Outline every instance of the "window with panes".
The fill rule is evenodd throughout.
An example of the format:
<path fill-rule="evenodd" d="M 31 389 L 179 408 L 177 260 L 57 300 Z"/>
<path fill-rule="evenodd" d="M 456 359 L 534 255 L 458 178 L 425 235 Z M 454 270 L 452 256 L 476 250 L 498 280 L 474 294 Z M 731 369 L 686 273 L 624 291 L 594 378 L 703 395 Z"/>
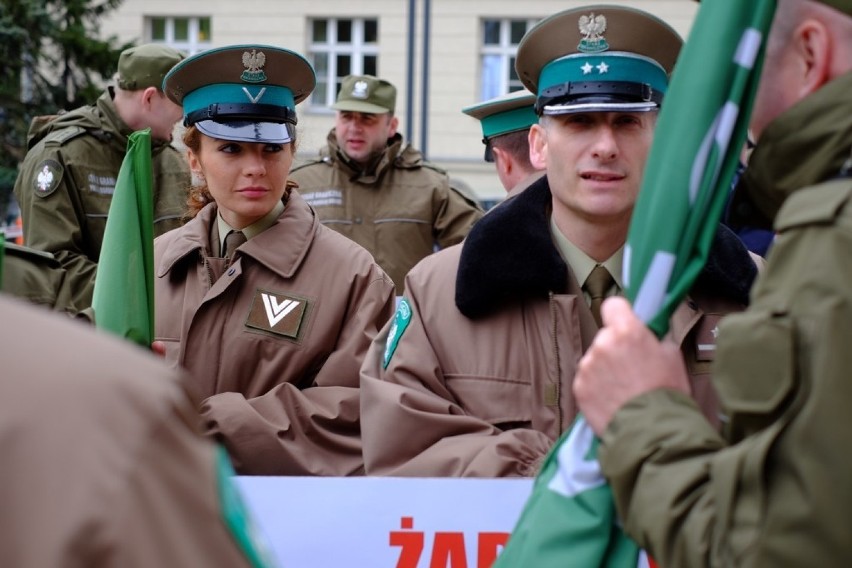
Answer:
<path fill-rule="evenodd" d="M 378 18 L 315 18 L 309 20 L 309 39 L 308 56 L 315 70 L 317 78 L 317 85 L 310 98 L 310 105 L 316 107 L 327 107 L 333 104 L 343 78 L 351 74 L 361 74 L 378 75 Z"/>
<path fill-rule="evenodd" d="M 210 17 L 190 17 L 154 16 L 147 19 L 147 28 L 149 41 L 153 43 L 162 43 L 179 50 L 189 55 L 211 48 L 211 28 Z"/>
<path fill-rule="evenodd" d="M 518 45 L 527 31 L 537 23 L 537 19 L 483 19 L 482 24 L 480 100 L 485 100 L 519 90 L 524 88 L 515 70 L 515 61 Z"/>

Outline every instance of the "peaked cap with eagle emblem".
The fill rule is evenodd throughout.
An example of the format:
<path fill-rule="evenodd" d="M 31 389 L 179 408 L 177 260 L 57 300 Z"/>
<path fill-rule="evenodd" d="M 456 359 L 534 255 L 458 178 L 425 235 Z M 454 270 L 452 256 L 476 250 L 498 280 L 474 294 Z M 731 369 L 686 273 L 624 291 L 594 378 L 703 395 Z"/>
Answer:
<path fill-rule="evenodd" d="M 316 81 L 314 70 L 305 58 L 293 51 L 268 45 L 234 45 L 202 52 L 186 59 L 172 69 L 163 79 L 163 90 L 169 99 L 183 107 L 185 126 L 195 125 L 202 133 L 217 139 L 247 142 L 270 143 L 287 143 L 293 140 L 294 128 L 297 121 L 295 107 L 313 91 Z"/>
<path fill-rule="evenodd" d="M 683 43 L 682 39 L 672 27 L 650 13 L 637 9 L 608 5 L 589 5 L 560 12 L 544 19 L 527 32 L 519 44 L 516 60 L 516 71 L 523 84 L 537 96 L 536 111 L 539 115 L 612 111 L 638 112 L 658 109 L 667 88 L 669 78 Z"/>

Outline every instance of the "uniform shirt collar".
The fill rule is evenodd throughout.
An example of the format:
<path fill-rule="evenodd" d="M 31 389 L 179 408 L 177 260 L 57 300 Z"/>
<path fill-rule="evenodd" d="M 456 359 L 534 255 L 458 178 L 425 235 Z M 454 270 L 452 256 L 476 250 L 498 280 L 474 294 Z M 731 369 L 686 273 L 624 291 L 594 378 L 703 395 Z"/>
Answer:
<path fill-rule="evenodd" d="M 550 231 L 557 249 L 570 267 L 578 283 L 582 287 L 584 282 L 595 267 L 600 264 L 608 270 L 615 281 L 615 289 L 609 291 L 607 295 L 619 294 L 623 291 L 622 275 L 623 245 L 611 257 L 602 263 L 598 263 L 579 248 L 562 234 L 551 215 L 550 222 Z"/>
<path fill-rule="evenodd" d="M 283 201 L 278 201 L 271 211 L 254 223 L 242 229 L 243 233 L 248 240 L 268 229 L 274 224 L 285 208 Z M 235 229 L 228 224 L 221 216 L 221 211 L 217 209 L 217 218 L 216 220 L 219 233 L 219 251 L 224 250 L 224 241 L 228 233 Z"/>

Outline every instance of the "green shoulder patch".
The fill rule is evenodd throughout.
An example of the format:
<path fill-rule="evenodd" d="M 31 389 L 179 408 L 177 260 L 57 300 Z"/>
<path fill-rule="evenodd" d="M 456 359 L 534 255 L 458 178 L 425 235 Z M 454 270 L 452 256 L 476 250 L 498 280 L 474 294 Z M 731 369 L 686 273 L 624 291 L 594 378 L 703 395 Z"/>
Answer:
<path fill-rule="evenodd" d="M 220 446 L 216 447 L 216 464 L 218 488 L 221 510 L 225 524 L 253 568 L 270 568 L 275 566 L 270 549 L 261 535 L 259 528 L 245 505 L 243 498 L 233 480 L 234 471 L 226 450 Z"/>
<path fill-rule="evenodd" d="M 63 167 L 56 160 L 50 159 L 46 159 L 40 163 L 35 172 L 32 182 L 36 195 L 40 197 L 46 197 L 52 194 L 58 187 L 61 181 L 64 171 Z"/>
<path fill-rule="evenodd" d="M 384 353 L 383 362 L 383 368 L 386 369 L 393 355 L 404 332 L 410 323 L 412 315 L 411 308 L 406 298 L 401 298 L 397 307 L 393 322 L 389 331 Z"/>

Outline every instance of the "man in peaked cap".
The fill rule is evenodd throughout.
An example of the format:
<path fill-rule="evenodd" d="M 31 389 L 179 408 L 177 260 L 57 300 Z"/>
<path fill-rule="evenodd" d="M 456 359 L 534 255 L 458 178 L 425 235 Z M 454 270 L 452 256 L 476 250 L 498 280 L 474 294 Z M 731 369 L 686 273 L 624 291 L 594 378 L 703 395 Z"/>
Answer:
<path fill-rule="evenodd" d="M 657 116 L 682 40 L 670 27 L 645 11 L 607 6 L 588 6 L 558 13 L 531 29 L 518 47 L 517 71 L 536 98 L 540 122 L 530 127 L 531 163 L 546 170 L 546 175 L 481 219 L 462 244 L 425 259 L 409 273 L 397 314 L 373 343 L 361 369 L 361 396 L 365 467 L 368 474 L 431 476 L 533 476 L 555 441 L 571 424 L 578 410 L 570 388 L 578 362 L 598 329 L 595 311 L 603 297 L 620 292 L 622 250 Z M 709 420 L 716 420 L 716 398 L 707 381 L 712 350 L 698 348 L 699 344 L 713 345 L 713 331 L 722 313 L 743 309 L 755 269 L 751 257 L 730 231 L 719 237 L 734 246 L 714 248 L 719 266 L 742 266 L 743 280 L 708 271 L 672 318 L 672 333 L 689 368 L 693 392 Z"/>
<path fill-rule="evenodd" d="M 533 106 L 537 97 L 526 91 L 519 91 L 491 99 L 462 109 L 464 113 L 479 120 L 481 125 L 485 147 L 485 161 L 494 163 L 499 179 L 507 192 L 507 198 L 518 194 L 541 176 L 541 170 L 534 168 L 530 162 L 528 135 L 530 127 L 539 121 Z"/>
<path fill-rule="evenodd" d="M 299 192 L 317 212 L 325 225 L 348 237 L 369 250 L 395 283 L 398 295 L 402 293 L 404 276 L 416 263 L 439 247 L 448 247 L 461 241 L 483 213 L 473 195 L 451 182 L 445 171 L 426 161 L 421 153 L 410 145 L 404 145 L 395 114 L 396 88 L 387 81 L 368 75 L 350 75 L 344 79 L 333 108 L 336 112 L 335 126 L 328 135 L 327 144 L 315 159 L 293 169 L 291 178 L 299 184 Z"/>
<path fill-rule="evenodd" d="M 184 212 L 189 173 L 183 158 L 170 143 L 173 129 L 181 115 L 179 106 L 168 100 L 160 88 L 164 75 L 184 57 L 180 52 L 163 45 L 147 44 L 127 49 L 120 54 L 115 86 L 110 86 L 96 102 L 49 119 L 37 117 L 31 126 L 28 142 L 29 150 L 20 167 L 14 190 L 22 212 L 24 239 L 27 246 L 52 253 L 67 271 L 67 281 L 72 291 L 72 300 L 79 310 L 90 306 L 106 220 L 119 170 L 125 155 L 129 134 L 150 127 L 152 136 L 155 236 L 179 226 Z"/>
<path fill-rule="evenodd" d="M 752 304 L 745 313 L 732 315 L 721 324 L 713 378 L 722 399 L 725 427 L 721 435 L 697 413 L 688 397 L 682 366 L 666 343 L 657 342 L 623 300 L 612 300 L 603 307 L 606 326 L 584 360 L 574 388 L 582 411 L 602 440 L 599 458 L 628 532 L 663 566 L 845 566 L 852 557 L 852 541 L 847 537 L 852 499 L 852 458 L 842 449 L 852 444 L 852 382 L 848 379 L 852 361 L 852 264 L 852 68 L 852 0 L 780 0 L 766 44 L 766 56 L 750 126 L 757 143 L 736 193 L 743 199 L 731 210 L 739 219 L 754 225 L 773 223 L 778 236 L 752 292 Z"/>

